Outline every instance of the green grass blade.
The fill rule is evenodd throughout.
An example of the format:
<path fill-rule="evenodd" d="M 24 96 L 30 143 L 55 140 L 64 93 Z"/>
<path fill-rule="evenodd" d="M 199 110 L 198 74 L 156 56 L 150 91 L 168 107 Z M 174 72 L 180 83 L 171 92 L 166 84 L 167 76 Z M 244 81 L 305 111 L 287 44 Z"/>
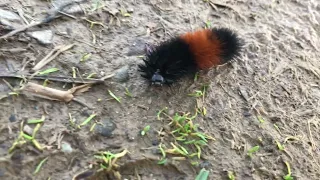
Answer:
<path fill-rule="evenodd" d="M 48 157 L 47 157 L 41 161 L 37 166 L 33 174 L 37 174 L 40 170 L 44 163 L 47 161 Z"/>
<path fill-rule="evenodd" d="M 57 68 L 51 68 L 47 69 L 38 73 L 41 75 L 44 75 L 55 72 L 59 71 L 59 69 Z"/>
<path fill-rule="evenodd" d="M 80 61 L 81 62 L 82 62 L 87 60 L 91 57 L 92 53 L 88 53 L 84 55 L 83 55 Z"/>
<path fill-rule="evenodd" d="M 209 171 L 203 168 L 196 177 L 195 180 L 207 180 L 209 175 Z"/>
<path fill-rule="evenodd" d="M 120 103 L 121 103 L 120 98 L 117 97 L 117 95 L 116 97 L 114 93 L 109 90 L 108 89 L 109 94 L 117 101 Z"/>
<path fill-rule="evenodd" d="M 97 114 L 93 114 L 91 115 L 84 121 L 79 125 L 82 126 L 83 126 L 89 123 L 96 115 Z"/>

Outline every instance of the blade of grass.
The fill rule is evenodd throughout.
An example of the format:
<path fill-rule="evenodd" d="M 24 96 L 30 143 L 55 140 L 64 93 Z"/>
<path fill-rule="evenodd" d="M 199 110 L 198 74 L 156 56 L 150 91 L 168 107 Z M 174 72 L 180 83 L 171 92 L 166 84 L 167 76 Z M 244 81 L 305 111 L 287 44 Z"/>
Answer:
<path fill-rule="evenodd" d="M 283 151 L 285 149 L 283 145 L 277 141 L 276 142 L 277 145 L 279 150 Z"/>
<path fill-rule="evenodd" d="M 84 55 L 83 55 L 81 59 L 80 58 L 80 62 L 86 61 L 87 60 L 91 57 L 92 53 L 88 53 Z"/>
<path fill-rule="evenodd" d="M 257 116 L 258 119 L 260 123 L 264 123 L 265 121 L 261 116 Z"/>
<path fill-rule="evenodd" d="M 167 160 L 167 158 L 162 158 L 164 159 L 159 160 L 157 164 L 161 165 L 166 164 Z"/>
<path fill-rule="evenodd" d="M 33 131 L 32 136 L 33 140 L 35 138 L 36 134 L 40 128 L 41 126 L 41 124 L 37 124 Z"/>
<path fill-rule="evenodd" d="M 260 146 L 255 146 L 250 149 L 248 151 L 247 155 L 251 157 L 252 157 L 253 153 L 257 152 L 260 148 Z"/>
<path fill-rule="evenodd" d="M 96 73 L 92 73 L 88 75 L 87 78 L 88 79 L 89 79 L 96 75 Z"/>
<path fill-rule="evenodd" d="M 288 174 L 283 177 L 284 179 L 285 180 L 293 180 L 293 177 L 291 176 L 292 172 L 291 171 L 290 164 L 287 162 L 283 162 L 286 164 L 287 168 Z"/>
<path fill-rule="evenodd" d="M 46 87 L 47 87 L 49 80 L 47 79 L 45 79 L 43 83 L 43 86 Z"/>
<path fill-rule="evenodd" d="M 195 180 L 207 180 L 209 175 L 209 171 L 203 168 L 202 168 L 198 175 L 196 176 Z"/>
<path fill-rule="evenodd" d="M 44 122 L 45 118 L 45 116 L 42 116 L 41 119 L 32 119 L 27 121 L 27 124 L 36 124 Z"/>
<path fill-rule="evenodd" d="M 125 92 L 126 90 L 125 95 L 126 95 L 130 97 L 133 97 L 132 93 L 127 89 L 129 88 L 125 88 Z"/>
<path fill-rule="evenodd" d="M 94 129 L 97 123 L 95 123 L 91 126 L 90 131 L 91 133 Z"/>
<path fill-rule="evenodd" d="M 91 115 L 84 121 L 79 125 L 82 126 L 83 126 L 89 123 L 96 115 L 97 114 L 93 114 Z"/>
<path fill-rule="evenodd" d="M 40 144 L 36 139 L 32 139 L 32 142 L 37 149 L 41 151 L 43 150 L 42 146 Z"/>
<path fill-rule="evenodd" d="M 43 75 L 49 74 L 55 72 L 59 71 L 59 69 L 57 68 L 51 68 L 47 69 L 38 73 L 38 74 Z"/>
<path fill-rule="evenodd" d="M 162 147 L 162 143 L 159 144 L 159 149 L 162 154 L 162 157 L 165 158 L 166 156 L 166 154 L 163 148 Z"/>
<path fill-rule="evenodd" d="M 233 172 L 232 171 L 228 171 L 228 176 L 229 180 L 235 180 L 235 177 Z"/>
<path fill-rule="evenodd" d="M 148 125 L 145 127 L 144 128 L 141 132 L 141 135 L 144 136 L 150 129 L 150 125 Z"/>
<path fill-rule="evenodd" d="M 34 138 L 30 136 L 24 133 L 23 132 L 23 137 L 28 140 L 32 140 Z"/>
<path fill-rule="evenodd" d="M 108 89 L 109 94 L 117 101 L 120 103 L 121 103 L 120 98 L 118 98 L 118 97 L 114 95 L 114 93 L 109 90 Z"/>
<path fill-rule="evenodd" d="M 33 174 L 37 174 L 40 170 L 44 163 L 47 161 L 48 157 L 47 157 L 41 161 L 37 166 Z"/>
<path fill-rule="evenodd" d="M 72 67 L 72 77 L 75 78 L 76 78 L 76 68 L 74 67 Z"/>
<path fill-rule="evenodd" d="M 160 115 L 161 117 L 161 113 L 162 113 L 168 109 L 166 106 L 165 108 L 164 108 L 157 113 L 157 119 L 160 120 L 161 120 Z"/>

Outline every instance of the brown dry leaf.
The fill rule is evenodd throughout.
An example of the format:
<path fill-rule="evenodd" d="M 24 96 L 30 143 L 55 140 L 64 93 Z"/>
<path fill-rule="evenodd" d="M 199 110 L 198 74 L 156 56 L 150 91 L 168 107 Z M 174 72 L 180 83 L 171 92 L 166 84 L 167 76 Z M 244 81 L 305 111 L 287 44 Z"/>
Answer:
<path fill-rule="evenodd" d="M 84 92 L 86 92 L 91 88 L 91 84 L 83 84 L 85 85 L 76 86 L 68 90 L 74 95 L 79 95 Z"/>

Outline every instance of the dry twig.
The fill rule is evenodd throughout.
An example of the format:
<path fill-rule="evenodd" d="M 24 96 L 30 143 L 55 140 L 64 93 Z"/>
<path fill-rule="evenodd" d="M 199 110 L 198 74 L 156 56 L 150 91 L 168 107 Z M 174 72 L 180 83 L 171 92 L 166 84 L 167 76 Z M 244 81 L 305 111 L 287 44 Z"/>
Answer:
<path fill-rule="evenodd" d="M 29 82 L 22 88 L 23 91 L 28 92 L 40 97 L 51 100 L 56 100 L 66 102 L 70 102 L 74 97 L 71 91 L 64 91 L 48 87 L 43 86 L 35 83 Z"/>
<path fill-rule="evenodd" d="M 70 44 L 68 45 L 63 45 L 55 47 L 52 51 L 32 68 L 33 71 L 37 71 L 41 69 L 43 67 L 50 62 L 60 54 L 63 52 L 68 50 L 74 46 L 76 44 Z"/>
<path fill-rule="evenodd" d="M 0 72 L 0 78 L 14 78 L 25 79 L 44 80 L 54 81 L 58 82 L 71 83 L 90 84 L 95 84 L 104 82 L 105 79 L 108 79 L 108 77 L 103 77 L 104 79 L 89 78 L 85 78 L 81 79 L 82 78 L 77 78 L 61 76 L 42 75 L 36 75 L 32 76 L 31 74 L 22 75 L 18 74 L 1 74 Z M 109 75 L 109 79 L 110 78 L 113 76 Z"/>

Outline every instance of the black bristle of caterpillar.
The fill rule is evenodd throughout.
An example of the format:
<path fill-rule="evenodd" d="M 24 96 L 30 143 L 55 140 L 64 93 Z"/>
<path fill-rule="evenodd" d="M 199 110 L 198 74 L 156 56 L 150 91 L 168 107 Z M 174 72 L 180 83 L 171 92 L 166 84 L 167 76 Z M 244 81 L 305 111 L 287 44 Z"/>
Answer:
<path fill-rule="evenodd" d="M 211 31 L 220 42 L 222 54 L 221 53 L 221 58 L 222 62 L 220 63 L 226 63 L 230 61 L 239 56 L 243 45 L 241 42 L 241 39 L 231 30 L 227 28 L 212 28 Z"/>
<path fill-rule="evenodd" d="M 179 79 L 183 77 L 183 76 L 192 75 L 196 72 L 197 68 L 195 63 L 194 56 L 191 51 L 190 53 L 189 45 L 178 37 L 165 42 L 154 48 L 152 52 L 147 54 L 143 64 L 139 65 L 139 71 L 143 73 L 141 76 L 151 82 L 160 85 L 164 84 L 169 85 L 175 82 Z"/>

